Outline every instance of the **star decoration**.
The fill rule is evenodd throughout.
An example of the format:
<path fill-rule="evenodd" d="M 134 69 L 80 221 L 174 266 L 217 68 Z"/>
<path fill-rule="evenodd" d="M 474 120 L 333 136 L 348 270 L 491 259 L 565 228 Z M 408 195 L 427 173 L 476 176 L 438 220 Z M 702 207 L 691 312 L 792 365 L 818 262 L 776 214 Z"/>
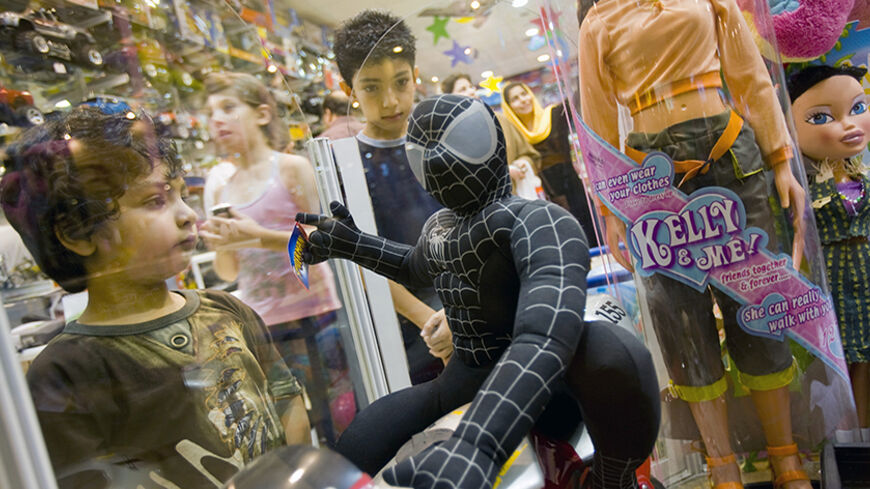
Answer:
<path fill-rule="evenodd" d="M 489 90 L 488 95 L 495 93 L 500 93 L 501 89 L 499 85 L 503 80 L 503 77 L 490 75 L 486 80 L 480 82 L 480 86 Z"/>
<path fill-rule="evenodd" d="M 444 38 L 449 39 L 450 37 L 446 30 L 446 25 L 450 19 L 449 17 L 441 17 L 435 16 L 432 24 L 427 27 L 426 30 L 431 32 L 434 38 L 433 45 L 437 44 L 440 38 Z"/>
<path fill-rule="evenodd" d="M 472 64 L 472 59 L 469 55 L 471 54 L 472 50 L 470 46 L 462 46 L 453 39 L 453 47 L 449 50 L 442 52 L 451 57 L 451 68 L 455 67 L 455 65 L 461 62 L 468 64 Z"/>

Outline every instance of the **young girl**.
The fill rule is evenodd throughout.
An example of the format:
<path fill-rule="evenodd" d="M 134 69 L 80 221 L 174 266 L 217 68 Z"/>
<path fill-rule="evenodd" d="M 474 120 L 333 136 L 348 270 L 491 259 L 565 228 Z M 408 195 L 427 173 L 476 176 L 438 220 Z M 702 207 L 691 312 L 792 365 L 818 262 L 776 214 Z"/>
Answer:
<path fill-rule="evenodd" d="M 277 151 L 286 146 L 288 130 L 278 117 L 275 100 L 265 86 L 250 74 L 220 73 L 209 76 L 206 81 L 207 101 L 211 132 L 218 146 L 237 169 L 223 186 L 215 190 L 214 201 L 231 205 L 228 215 L 211 217 L 202 227 L 202 235 L 217 252 L 214 264 L 217 274 L 224 280 L 237 280 L 241 300 L 250 306 L 263 318 L 288 365 L 299 367 L 298 358 L 306 353 L 298 340 L 305 339 L 311 370 L 306 385 L 314 403 L 312 417 L 321 434 L 331 443 L 333 436 L 327 395 L 328 377 L 323 369 L 314 335 L 335 320 L 335 310 L 341 308 L 331 271 L 326 264 L 310 267 L 310 290 L 305 290 L 293 274 L 287 254 L 287 245 L 297 212 L 309 212 L 319 209 L 313 169 L 307 159 Z"/>
<path fill-rule="evenodd" d="M 866 205 L 868 180 L 858 155 L 866 149 L 870 135 L 870 114 L 861 80 L 867 72 L 866 68 L 818 65 L 806 68 L 789 77 L 788 85 L 799 143 L 804 157 L 811 197 L 827 269 L 827 275 L 841 333 L 843 347 L 850 374 L 860 428 L 870 427 L 870 305 L 867 269 L 870 258 L 870 206 Z"/>

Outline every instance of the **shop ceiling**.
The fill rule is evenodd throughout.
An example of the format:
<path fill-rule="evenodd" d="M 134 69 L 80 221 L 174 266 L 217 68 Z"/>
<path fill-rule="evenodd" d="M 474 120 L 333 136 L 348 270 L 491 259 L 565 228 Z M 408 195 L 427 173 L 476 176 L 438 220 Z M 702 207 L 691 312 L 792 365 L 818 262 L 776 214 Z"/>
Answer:
<path fill-rule="evenodd" d="M 431 82 L 433 76 L 441 78 L 455 72 L 464 72 L 478 78 L 486 71 L 491 71 L 496 76 L 506 77 L 539 68 L 548 62 L 540 60 L 552 50 L 526 33 L 536 25 L 532 22 L 540 17 L 540 7 L 545 3 L 538 0 L 473 0 L 440 0 L 432 1 L 410 0 L 283 0 L 284 4 L 295 9 L 299 16 L 324 25 L 335 27 L 364 9 L 373 8 L 388 10 L 405 19 L 417 38 L 417 64 L 424 82 Z M 555 26 L 562 35 L 571 57 L 576 56 L 577 25 L 574 1 L 555 0 L 546 2 L 554 12 Z M 435 22 L 435 15 L 451 18 L 444 26 L 449 38 L 441 38 L 433 45 L 435 35 L 426 29 Z M 464 48 L 469 46 L 470 56 L 470 63 L 458 62 L 453 66 L 454 57 L 444 52 L 452 49 L 454 40 Z"/>

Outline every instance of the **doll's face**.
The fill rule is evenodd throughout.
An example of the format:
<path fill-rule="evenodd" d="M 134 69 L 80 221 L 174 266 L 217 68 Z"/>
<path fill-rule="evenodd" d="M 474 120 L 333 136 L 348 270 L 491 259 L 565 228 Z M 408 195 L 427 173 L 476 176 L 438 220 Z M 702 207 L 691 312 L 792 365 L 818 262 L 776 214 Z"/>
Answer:
<path fill-rule="evenodd" d="M 805 92 L 793 102 L 792 110 L 795 120 L 801 152 L 815 160 L 840 160 L 854 156 L 866 149 L 870 132 L 870 113 L 867 106 L 866 95 L 862 86 L 856 79 L 846 75 L 838 75 L 824 80 Z"/>
<path fill-rule="evenodd" d="M 517 114 L 525 115 L 533 112 L 533 96 L 531 93 L 521 86 L 513 86 L 506 95 L 508 104 Z"/>

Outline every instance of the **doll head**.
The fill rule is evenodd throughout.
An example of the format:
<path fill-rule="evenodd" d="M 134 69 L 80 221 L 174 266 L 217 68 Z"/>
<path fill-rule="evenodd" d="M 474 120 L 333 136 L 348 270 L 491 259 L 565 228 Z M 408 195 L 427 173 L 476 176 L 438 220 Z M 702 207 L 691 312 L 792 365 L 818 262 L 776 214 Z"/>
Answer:
<path fill-rule="evenodd" d="M 267 145 L 273 149 L 280 151 L 286 146 L 289 140 L 289 134 L 286 124 L 279 116 L 276 101 L 266 86 L 252 75 L 244 73 L 223 72 L 211 74 L 205 79 L 205 86 L 208 97 L 206 104 L 209 115 L 210 127 L 216 141 L 224 150 L 240 151 L 249 144 L 255 130 L 261 132 Z"/>
<path fill-rule="evenodd" d="M 485 205 L 510 195 L 511 187 L 502 130 L 492 110 L 479 100 L 463 96 L 448 94 L 425 99 L 416 106 L 409 121 L 406 150 L 410 166 L 416 178 L 439 203 L 461 215 L 469 215 L 480 211 Z"/>
<path fill-rule="evenodd" d="M 788 78 L 788 87 L 800 146 L 803 154 L 818 162 L 848 160 L 864 151 L 870 138 L 870 115 L 868 111 L 866 96 L 861 80 L 868 70 L 863 68 L 853 67 L 834 67 L 823 65 L 815 65 L 803 69 Z"/>

